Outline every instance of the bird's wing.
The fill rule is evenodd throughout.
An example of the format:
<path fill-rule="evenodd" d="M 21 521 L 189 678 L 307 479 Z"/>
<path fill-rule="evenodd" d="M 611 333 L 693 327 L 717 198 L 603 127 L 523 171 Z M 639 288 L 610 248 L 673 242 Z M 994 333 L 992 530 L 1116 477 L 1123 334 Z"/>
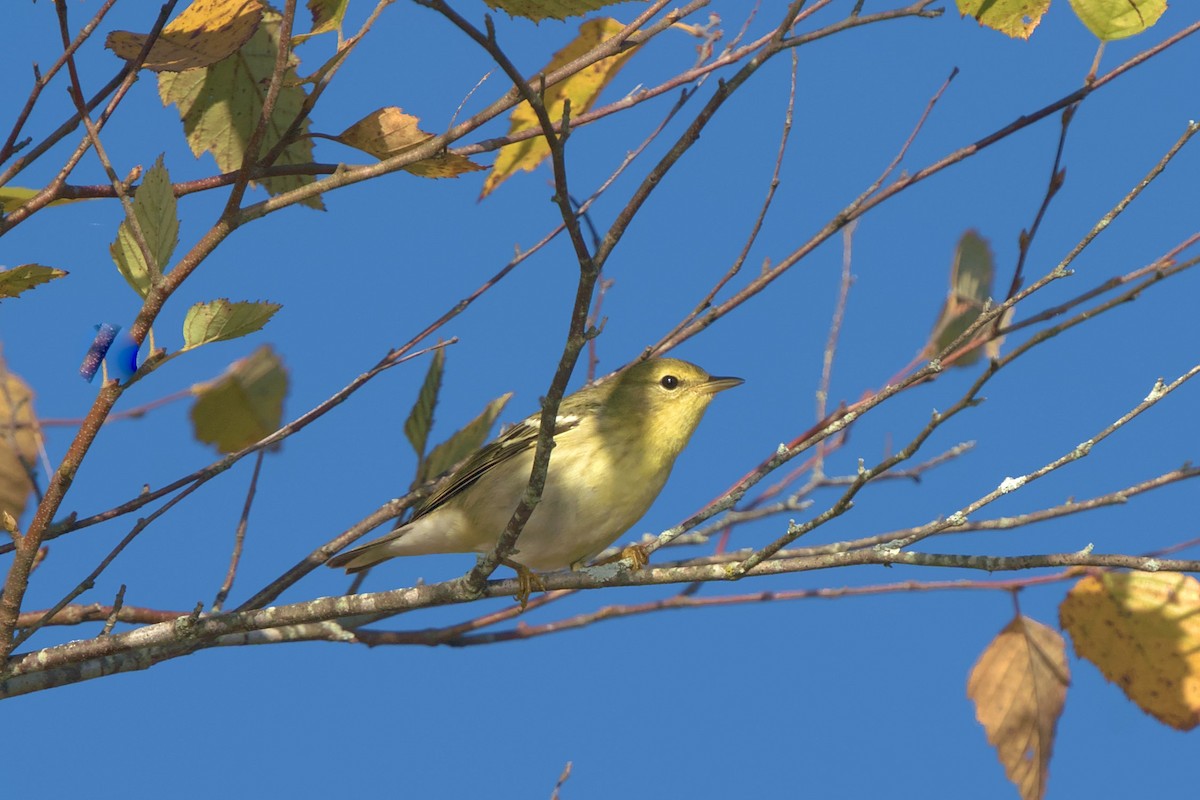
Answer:
<path fill-rule="evenodd" d="M 510 459 L 535 448 L 539 432 L 539 417 L 535 416 L 514 425 L 494 440 L 477 451 L 447 480 L 421 504 L 414 514 L 413 520 L 426 515 L 440 507 L 472 485 L 484 475 Z M 561 414 L 557 417 L 554 433 L 557 436 L 580 425 L 580 417 L 572 414 Z"/>

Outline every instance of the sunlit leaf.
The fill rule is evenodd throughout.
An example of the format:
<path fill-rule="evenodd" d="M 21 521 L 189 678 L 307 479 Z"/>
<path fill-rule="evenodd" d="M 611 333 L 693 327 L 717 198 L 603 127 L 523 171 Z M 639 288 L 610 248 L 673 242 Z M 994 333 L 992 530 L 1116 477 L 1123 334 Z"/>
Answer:
<path fill-rule="evenodd" d="M 309 33 L 293 36 L 293 42 L 298 44 L 313 36 L 334 31 L 340 31 L 342 26 L 349 0 L 307 0 L 307 7 L 312 17 L 312 26 Z"/>
<path fill-rule="evenodd" d="M 419 460 L 424 456 L 428 436 L 434 421 L 434 413 L 441 384 L 445 360 L 445 348 L 435 351 L 418 396 L 404 424 L 404 431 Z"/>
<path fill-rule="evenodd" d="M 248 357 L 235 362 L 219 379 L 192 388 L 197 400 L 190 411 L 195 437 L 225 453 L 235 452 L 255 443 L 279 428 L 282 422 L 283 401 L 288 391 L 288 375 L 279 358 L 270 346 L 264 345 Z"/>
<path fill-rule="evenodd" d="M 478 416 L 444 442 L 433 449 L 422 464 L 413 486 L 419 485 L 445 472 L 480 448 L 488 439 L 491 428 L 507 403 L 512 398 L 512 393 L 507 393 L 490 402 Z"/>
<path fill-rule="evenodd" d="M 564 101 L 569 100 L 572 115 L 577 116 L 586 112 L 593 106 L 602 90 L 612 80 L 634 52 L 632 48 L 615 56 L 599 61 L 567 79 L 546 88 L 544 102 L 551 121 L 557 123 L 561 120 Z M 549 147 L 543 135 L 502 147 L 480 194 L 484 198 L 500 184 L 518 171 L 533 171 L 549 154 Z M 626 27 L 615 19 L 599 18 L 582 23 L 577 38 L 555 55 L 541 72 L 548 74 L 581 56 Z M 510 117 L 510 134 L 530 129 L 541 129 L 533 108 L 527 102 L 515 107 Z M 538 89 L 535 78 L 533 86 Z"/>
<path fill-rule="evenodd" d="M 1064 640 L 1056 631 L 1028 617 L 1018 616 L 1011 621 L 987 647 L 973 668 L 968 682 L 967 693 L 975 705 L 977 719 L 986 731 L 989 743 L 994 747 L 1008 777 L 1017 788 L 1023 800 L 1039 800 L 1044 795 L 1056 726 L 1064 705 L 1069 678 Z"/>
<path fill-rule="evenodd" d="M 163 28 L 143 64 L 144 68 L 154 71 L 182 71 L 210 66 L 236 52 L 254 33 L 260 23 L 264 9 L 260 0 L 195 0 Z M 106 38 L 106 46 L 123 59 L 134 60 L 144 47 L 148 35 L 115 30 Z"/>
<path fill-rule="evenodd" d="M 525 18 L 536 21 L 547 19 L 563 20 L 573 16 L 582 16 L 608 6 L 630 1 L 628 0 L 484 0 L 490 7 L 506 11 L 510 16 Z"/>
<path fill-rule="evenodd" d="M 385 107 L 371 113 L 348 128 L 335 138 L 345 144 L 368 153 L 382 160 L 402 153 L 429 139 L 433 135 L 418 129 L 418 117 L 406 114 L 399 107 Z M 407 172 L 423 177 L 456 177 L 460 174 L 486 169 L 463 156 L 449 153 L 442 153 L 404 167 Z"/>
<path fill-rule="evenodd" d="M 163 273 L 178 241 L 179 222 L 176 213 L 176 200 L 161 154 L 152 168 L 146 173 L 136 191 L 133 202 L 134 214 L 154 262 L 148 266 L 142 248 L 138 245 L 128 218 L 120 223 L 116 240 L 110 246 L 110 253 L 119 271 L 135 291 L 145 298 L 151 287 L 154 272 Z"/>
<path fill-rule="evenodd" d="M 1117 683 L 1137 706 L 1164 723 L 1180 730 L 1190 730 L 1200 723 L 1200 583 L 1193 577 L 1177 573 L 1131 572 L 1089 576 L 1077 582 L 1060 605 L 1060 623 L 1070 633 L 1077 655 L 1094 663 L 1108 680 Z"/>
<path fill-rule="evenodd" d="M 14 518 L 20 518 L 34 489 L 28 471 L 36 465 L 38 450 L 38 434 L 33 406 L 33 393 L 27 384 L 16 375 L 8 371 L 4 363 L 0 360 L 0 512 L 7 512 Z"/>
<path fill-rule="evenodd" d="M 5 270 L 0 270 L 0 299 L 15 297 L 24 292 L 55 279 L 68 275 L 66 271 L 37 264 L 26 264 Z"/>
<path fill-rule="evenodd" d="M 0 190 L 0 211 L 7 214 L 17 210 L 42 190 L 11 186 L 2 186 Z M 83 201 L 91 198 L 62 198 L 49 202 L 47 206 L 55 206 Z"/>
<path fill-rule="evenodd" d="M 956 0 L 960 15 L 973 17 L 982 25 L 1014 38 L 1028 39 L 1041 20 L 1050 5 L 1050 0 Z"/>
<path fill-rule="evenodd" d="M 273 71 L 278 46 L 279 14 L 265 10 L 258 30 L 235 54 L 209 67 L 178 73 L 159 73 L 159 93 L 164 105 L 174 104 L 178 107 L 191 151 L 197 156 L 210 151 L 222 171 L 231 172 L 241 168 L 246 146 L 261 115 L 264 96 Z M 261 153 L 265 154 L 276 144 L 300 112 L 306 96 L 295 71 L 298 61 L 292 54 L 272 115 L 267 124 Z M 306 119 L 300 126 L 296 139 L 288 144 L 276 161 L 276 165 L 312 163 L 312 143 L 307 135 L 308 123 Z M 260 182 L 270 194 L 278 194 L 310 183 L 315 179 L 310 174 L 267 178 Z M 313 208 L 324 208 L 319 197 L 310 197 L 302 202 Z"/>
<path fill-rule="evenodd" d="M 225 298 L 203 303 L 198 303 L 190 308 L 183 323 L 184 349 L 190 349 L 212 342 L 234 339 L 261 329 L 282 306 L 268 302 L 231 302 Z"/>
<path fill-rule="evenodd" d="M 1138 34 L 1157 23 L 1167 7 L 1167 0 L 1069 0 L 1076 15 L 1093 34 L 1103 41 L 1117 40 Z"/>

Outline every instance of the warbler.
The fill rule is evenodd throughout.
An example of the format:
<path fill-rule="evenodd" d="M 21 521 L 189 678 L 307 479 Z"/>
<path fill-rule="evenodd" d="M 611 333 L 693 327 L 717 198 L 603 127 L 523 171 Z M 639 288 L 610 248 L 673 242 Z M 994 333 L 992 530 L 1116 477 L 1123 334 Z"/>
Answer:
<path fill-rule="evenodd" d="M 715 394 L 743 383 L 741 378 L 713 377 L 696 365 L 676 359 L 660 358 L 638 363 L 614 377 L 565 397 L 559 406 L 554 443 L 542 497 L 521 532 L 510 559 L 515 567 L 540 572 L 581 567 L 605 549 L 642 517 L 663 488 L 678 454 L 683 450 Z M 415 510 L 413 517 L 384 536 L 330 559 L 327 564 L 354 573 L 396 556 L 454 553 L 487 553 L 494 549 L 529 482 L 539 429 L 540 414 L 518 423 L 475 453 Z"/>

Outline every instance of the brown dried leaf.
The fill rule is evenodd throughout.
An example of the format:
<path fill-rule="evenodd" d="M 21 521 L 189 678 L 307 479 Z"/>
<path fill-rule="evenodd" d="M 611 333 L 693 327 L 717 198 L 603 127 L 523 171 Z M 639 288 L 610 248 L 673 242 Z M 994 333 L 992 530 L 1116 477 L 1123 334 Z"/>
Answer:
<path fill-rule="evenodd" d="M 176 72 L 210 66 L 234 53 L 246 43 L 258 28 L 263 12 L 262 0 L 194 0 L 181 14 L 164 27 L 143 64 L 144 68 L 157 72 Z M 134 60 L 144 46 L 148 35 L 115 30 L 106 38 L 106 46 L 123 59 Z"/>
<path fill-rule="evenodd" d="M 971 672 L 966 692 L 976 706 L 976 714 L 1009 777 L 1024 800 L 1033 800 L 1044 795 L 1056 725 L 1064 704 L 1069 677 L 1064 640 L 1056 631 L 1030 618 L 1018 616 L 1007 625 L 985 650 Z"/>
<path fill-rule="evenodd" d="M 417 117 L 404 113 L 399 107 L 384 107 L 368 115 L 348 128 L 335 138 L 345 144 L 368 153 L 382 160 L 398 155 L 428 140 L 433 135 L 419 129 Z M 456 177 L 461 174 L 485 169 L 464 156 L 448 153 L 443 153 L 406 166 L 405 170 L 418 176 L 431 178 Z"/>
<path fill-rule="evenodd" d="M 1133 572 L 1089 576 L 1076 583 L 1060 606 L 1060 623 L 1070 633 L 1077 654 L 1095 664 L 1109 681 L 1116 682 L 1136 705 L 1165 724 L 1186 731 L 1200 724 L 1200 581 L 1184 574 Z"/>

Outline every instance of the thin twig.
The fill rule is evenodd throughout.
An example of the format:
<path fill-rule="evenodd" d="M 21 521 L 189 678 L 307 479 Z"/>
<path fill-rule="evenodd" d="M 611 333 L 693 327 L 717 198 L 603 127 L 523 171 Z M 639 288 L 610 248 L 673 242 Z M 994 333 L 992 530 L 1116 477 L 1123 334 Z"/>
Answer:
<path fill-rule="evenodd" d="M 240 562 L 249 515 L 256 492 L 257 484 L 264 458 L 267 451 L 263 449 L 258 451 L 242 512 L 236 529 L 234 546 L 231 554 L 229 567 L 223 582 L 215 598 L 211 609 L 214 613 L 220 611 L 232 588 Z"/>
<path fill-rule="evenodd" d="M 104 625 L 99 635 L 104 636 L 110 635 L 118 620 L 123 606 L 126 589 L 126 584 L 121 584 L 113 603 Z"/>

